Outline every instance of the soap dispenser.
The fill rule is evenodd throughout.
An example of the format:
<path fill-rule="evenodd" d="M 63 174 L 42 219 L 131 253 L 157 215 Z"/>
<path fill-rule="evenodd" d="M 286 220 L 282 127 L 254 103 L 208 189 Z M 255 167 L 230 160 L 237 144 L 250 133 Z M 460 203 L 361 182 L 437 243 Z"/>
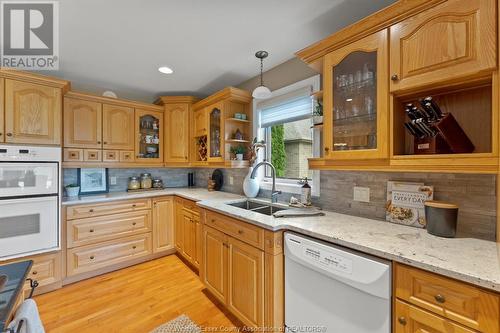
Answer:
<path fill-rule="evenodd" d="M 311 187 L 308 183 L 308 180 L 306 176 L 303 180 L 303 185 L 301 189 L 301 201 L 303 205 L 309 206 L 312 204 L 311 199 Z"/>

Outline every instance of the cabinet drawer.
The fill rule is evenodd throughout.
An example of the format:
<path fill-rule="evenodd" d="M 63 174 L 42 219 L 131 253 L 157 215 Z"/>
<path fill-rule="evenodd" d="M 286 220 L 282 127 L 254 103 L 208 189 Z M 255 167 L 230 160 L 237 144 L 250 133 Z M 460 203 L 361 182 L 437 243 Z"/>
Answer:
<path fill-rule="evenodd" d="M 396 268 L 396 292 L 396 297 L 469 327 L 482 332 L 495 333 L 499 333 L 499 297 L 482 289 L 438 275 L 403 265 L 397 263 Z"/>
<path fill-rule="evenodd" d="M 256 247 L 260 249 L 264 249 L 264 230 L 256 226 L 243 222 L 233 219 L 227 217 L 216 213 L 211 212 L 207 212 L 206 217 L 205 223 L 208 225 L 240 240 Z"/>
<path fill-rule="evenodd" d="M 103 153 L 103 162 L 119 162 L 119 155 L 120 157 L 119 151 L 113 150 L 104 150 Z"/>
<path fill-rule="evenodd" d="M 65 147 L 63 152 L 64 158 L 63 156 L 64 161 L 82 161 L 84 160 L 84 156 L 83 149 L 66 148 Z"/>
<path fill-rule="evenodd" d="M 101 150 L 93 149 L 84 149 L 84 161 L 89 162 L 101 162 L 102 160 L 102 152 Z"/>
<path fill-rule="evenodd" d="M 72 220 L 68 221 L 67 232 L 67 244 L 68 248 L 84 245 L 91 244 L 98 242 L 151 231 L 151 210 L 140 210 L 140 211 L 89 218 Z"/>
<path fill-rule="evenodd" d="M 38 256 L 30 258 L 28 258 L 33 260 L 33 264 L 30 272 L 27 278 L 31 278 L 39 283 L 39 287 L 42 287 L 46 285 L 60 281 L 62 277 L 61 272 L 61 254 L 59 251 L 58 253 L 48 254 Z"/>
<path fill-rule="evenodd" d="M 119 158 L 120 162 L 133 162 L 134 160 L 134 152 L 132 151 L 120 151 L 120 155 Z"/>
<path fill-rule="evenodd" d="M 68 207 L 66 211 L 68 220 L 80 218 L 94 217 L 99 216 L 113 214 L 136 211 L 146 209 L 151 209 L 151 203 L 150 199 L 139 199 L 135 200 L 118 201 L 103 203 L 83 205 L 73 206 Z"/>
<path fill-rule="evenodd" d="M 142 257 L 152 253 L 152 242 L 150 233 L 137 235 L 131 236 L 94 245 L 90 245 L 71 249 L 68 249 L 67 256 L 67 272 L 68 276 L 95 270 Z"/>
<path fill-rule="evenodd" d="M 394 333 L 415 333 L 419 332 L 446 333 L 474 333 L 475 331 L 466 328 L 462 326 L 423 310 L 398 300 L 396 299 L 394 319 Z"/>

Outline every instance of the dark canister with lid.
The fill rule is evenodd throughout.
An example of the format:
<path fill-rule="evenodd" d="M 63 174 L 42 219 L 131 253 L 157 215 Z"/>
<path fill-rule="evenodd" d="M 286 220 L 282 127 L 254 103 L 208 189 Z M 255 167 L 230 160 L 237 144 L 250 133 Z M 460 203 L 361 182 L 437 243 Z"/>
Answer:
<path fill-rule="evenodd" d="M 458 206 L 452 203 L 445 202 L 439 201 L 425 201 L 425 214 L 427 223 L 426 227 L 428 233 L 436 236 L 452 238 L 456 235 L 457 222 L 458 212 Z"/>

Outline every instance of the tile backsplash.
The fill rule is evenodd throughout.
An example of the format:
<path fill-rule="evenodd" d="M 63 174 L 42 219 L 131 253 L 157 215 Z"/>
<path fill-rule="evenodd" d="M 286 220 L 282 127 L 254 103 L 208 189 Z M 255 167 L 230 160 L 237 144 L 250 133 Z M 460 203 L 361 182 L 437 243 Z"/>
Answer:
<path fill-rule="evenodd" d="M 417 173 L 354 172 L 342 171 L 321 171 L 321 185 L 320 196 L 313 199 L 314 203 L 324 209 L 352 215 L 385 220 L 386 186 L 388 180 L 415 182 L 422 182 L 435 188 L 435 199 L 452 202 L 459 205 L 458 232 L 458 237 L 471 237 L 489 240 L 495 240 L 496 223 L 496 177 L 492 175 Z M 182 168 L 159 168 L 155 169 L 109 169 L 109 177 L 117 177 L 117 185 L 110 185 L 110 191 L 126 191 L 128 177 L 145 172 L 151 173 L 153 177 L 161 177 L 168 187 L 180 187 L 187 186 L 187 175 L 190 171 L 195 173 L 195 186 L 200 187 L 206 187 L 208 178 L 213 172 L 213 168 L 186 169 Z M 242 183 L 249 169 L 222 169 L 224 180 L 223 191 L 239 194 L 243 194 Z M 358 202 L 353 200 L 353 186 L 370 187 L 370 203 Z M 64 169 L 64 184 L 77 183 L 77 169 Z M 291 194 L 283 193 L 280 197 L 280 201 L 288 201 Z M 269 191 L 261 191 L 258 196 L 269 197 Z"/>

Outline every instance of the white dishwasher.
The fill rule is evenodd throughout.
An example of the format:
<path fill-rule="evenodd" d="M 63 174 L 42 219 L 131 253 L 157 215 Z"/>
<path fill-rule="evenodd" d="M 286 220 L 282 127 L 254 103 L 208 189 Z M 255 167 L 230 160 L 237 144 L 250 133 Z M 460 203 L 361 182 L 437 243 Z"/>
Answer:
<path fill-rule="evenodd" d="M 285 232 L 285 325 L 290 332 L 367 333 L 391 333 L 391 263 L 387 261 L 290 232 Z"/>

